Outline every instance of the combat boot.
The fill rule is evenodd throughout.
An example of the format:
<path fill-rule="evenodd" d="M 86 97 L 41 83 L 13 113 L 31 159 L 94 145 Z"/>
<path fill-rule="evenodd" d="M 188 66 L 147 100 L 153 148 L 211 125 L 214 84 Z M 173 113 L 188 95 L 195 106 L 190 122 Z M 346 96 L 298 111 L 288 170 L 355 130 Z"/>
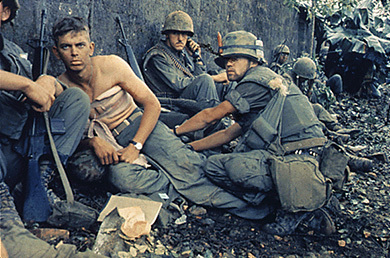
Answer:
<path fill-rule="evenodd" d="M 307 218 L 310 213 L 306 212 L 294 212 L 296 213 L 279 210 L 278 211 L 276 217 L 275 222 L 267 224 L 265 224 L 262 228 L 262 230 L 269 234 L 275 235 L 282 236 L 288 235 L 294 232 L 302 221 Z"/>
<path fill-rule="evenodd" d="M 341 128 L 341 129 L 336 130 L 336 133 L 342 134 L 346 134 L 354 136 L 355 135 L 361 132 L 361 130 L 356 128 L 348 128 L 350 129 L 345 128 Z"/>
<path fill-rule="evenodd" d="M 339 130 L 343 129 L 342 124 L 341 126 L 338 122 L 334 122 L 334 121 L 332 122 L 325 122 L 326 127 L 330 130 L 335 132 Z"/>
<path fill-rule="evenodd" d="M 335 232 L 336 230 L 335 224 L 332 217 L 336 217 L 340 215 L 341 211 L 341 206 L 339 201 L 333 194 L 322 207 L 313 211 L 301 224 L 302 228 L 306 227 L 305 231 L 310 230 L 314 230 L 317 234 L 329 235 Z"/>
<path fill-rule="evenodd" d="M 44 160 L 40 162 L 40 169 L 42 182 L 48 197 L 49 203 L 52 208 L 56 202 L 61 201 L 61 200 L 49 187 L 50 182 L 53 180 L 55 171 L 53 164 L 49 161 L 48 160 Z"/>
<path fill-rule="evenodd" d="M 303 221 L 301 225 L 306 227 L 306 228 L 310 230 L 314 230 L 316 233 L 325 235 L 329 235 L 335 232 L 336 230 L 335 225 L 327 209 L 323 208 L 320 208 L 310 212 L 309 216 Z"/>
<path fill-rule="evenodd" d="M 355 156 L 356 155 L 350 155 L 349 154 L 350 158 L 348 162 L 348 166 L 350 167 L 351 171 L 355 171 L 368 172 L 372 170 L 373 166 L 373 161 L 369 159 Z"/>
<path fill-rule="evenodd" d="M 350 135 L 348 134 L 343 134 L 328 130 L 326 133 L 327 137 L 331 140 L 339 144 L 343 144 L 347 142 L 350 138 Z"/>

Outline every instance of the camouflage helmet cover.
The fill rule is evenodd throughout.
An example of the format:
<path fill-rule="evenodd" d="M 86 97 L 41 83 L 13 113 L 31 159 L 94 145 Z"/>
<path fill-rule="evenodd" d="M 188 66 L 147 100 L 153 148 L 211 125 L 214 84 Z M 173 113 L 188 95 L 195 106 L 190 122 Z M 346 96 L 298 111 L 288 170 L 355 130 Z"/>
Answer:
<path fill-rule="evenodd" d="M 276 46 L 273 51 L 273 55 L 275 56 L 280 54 L 282 53 L 286 54 L 290 54 L 290 51 L 288 46 L 284 44 L 279 44 L 281 45 Z"/>
<path fill-rule="evenodd" d="M 173 12 L 172 12 L 166 17 L 162 32 L 162 34 L 165 34 L 170 31 L 174 31 L 185 32 L 189 34 L 189 36 L 193 36 L 194 33 L 193 24 L 192 18 L 186 13 L 182 11 L 175 11 Z"/>
<path fill-rule="evenodd" d="M 215 63 L 221 67 L 225 69 L 225 58 L 235 56 L 240 57 L 244 57 L 248 58 L 257 62 L 265 62 L 264 57 L 263 42 L 250 32 L 244 31 L 236 31 L 228 33 L 224 38 L 223 41 L 223 46 L 220 46 L 219 50 L 223 52 L 215 59 Z"/>
<path fill-rule="evenodd" d="M 11 21 L 15 18 L 17 11 L 20 7 L 18 0 L 5 0 L 1 1 L 4 7 L 9 7 L 11 11 L 10 17 L 2 23 L 6 23 Z"/>
<path fill-rule="evenodd" d="M 299 76 L 303 78 L 310 79 L 314 79 L 316 76 L 316 65 L 313 60 L 307 57 L 302 57 L 297 60 L 292 69 L 293 72 Z"/>

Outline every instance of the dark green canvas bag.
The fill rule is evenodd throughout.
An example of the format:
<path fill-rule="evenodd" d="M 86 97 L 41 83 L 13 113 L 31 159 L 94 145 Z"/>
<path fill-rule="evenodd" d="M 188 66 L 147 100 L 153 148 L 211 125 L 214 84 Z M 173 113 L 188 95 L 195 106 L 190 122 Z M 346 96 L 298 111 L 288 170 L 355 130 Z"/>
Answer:
<path fill-rule="evenodd" d="M 312 211 L 323 206 L 330 196 L 331 188 L 331 182 L 323 176 L 319 169 L 319 165 L 316 159 L 308 155 L 301 155 L 291 154 L 293 155 L 282 156 L 273 156 L 270 160 L 270 171 L 283 209 L 291 212 L 306 211 Z"/>

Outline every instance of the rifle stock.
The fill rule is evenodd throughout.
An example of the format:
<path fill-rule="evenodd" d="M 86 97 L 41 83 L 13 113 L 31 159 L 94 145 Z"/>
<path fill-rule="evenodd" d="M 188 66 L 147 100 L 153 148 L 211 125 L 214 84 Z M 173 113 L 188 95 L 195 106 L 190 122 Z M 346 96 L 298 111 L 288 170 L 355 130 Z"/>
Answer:
<path fill-rule="evenodd" d="M 131 46 L 128 42 L 123 28 L 121 20 L 119 16 L 117 16 L 116 19 L 115 19 L 119 26 L 123 39 L 119 39 L 118 42 L 125 47 L 126 54 L 127 56 L 127 60 L 135 74 L 143 81 L 144 81 L 143 75 L 142 74 L 135 56 L 133 50 Z"/>

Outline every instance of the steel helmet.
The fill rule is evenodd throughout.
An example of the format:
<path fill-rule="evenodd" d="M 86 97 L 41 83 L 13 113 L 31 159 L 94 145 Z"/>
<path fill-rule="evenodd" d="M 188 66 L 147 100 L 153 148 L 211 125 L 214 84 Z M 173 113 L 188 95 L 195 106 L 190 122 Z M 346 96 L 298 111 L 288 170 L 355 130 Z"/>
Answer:
<path fill-rule="evenodd" d="M 3 22 L 4 23 L 11 22 L 9 21 L 13 20 L 16 15 L 17 11 L 20 7 L 18 0 L 4 0 L 2 1 L 3 7 L 9 7 L 11 11 L 10 16 L 8 19 Z"/>
<path fill-rule="evenodd" d="M 286 54 L 290 54 L 290 51 L 288 46 L 284 44 L 279 44 L 281 45 L 276 46 L 273 51 L 273 55 L 276 56 L 282 53 Z"/>
<path fill-rule="evenodd" d="M 307 57 L 301 57 L 303 58 L 299 58 L 294 65 L 292 71 L 299 76 L 303 78 L 310 79 L 314 79 L 316 76 L 316 65 L 313 60 Z"/>
<path fill-rule="evenodd" d="M 194 33 L 193 24 L 192 18 L 186 13 L 182 11 L 175 11 L 171 13 L 166 17 L 162 32 L 162 34 L 165 34 L 170 31 L 174 31 L 185 32 L 189 34 L 189 36 L 193 36 Z"/>
<path fill-rule="evenodd" d="M 264 57 L 263 42 L 250 32 L 242 31 L 234 31 L 236 32 L 231 32 L 226 35 L 223 40 L 223 46 L 219 46 L 219 51 L 222 52 L 219 57 L 215 58 L 215 63 L 221 67 L 225 69 L 225 58 L 235 56 L 248 58 L 257 62 L 261 62 L 261 63 L 265 62 Z"/>

